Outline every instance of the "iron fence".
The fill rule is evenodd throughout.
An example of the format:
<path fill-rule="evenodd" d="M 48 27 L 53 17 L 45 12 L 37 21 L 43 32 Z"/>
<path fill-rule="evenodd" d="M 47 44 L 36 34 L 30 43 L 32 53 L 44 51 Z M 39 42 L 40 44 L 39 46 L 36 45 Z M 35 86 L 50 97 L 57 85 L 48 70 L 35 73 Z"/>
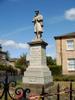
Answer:
<path fill-rule="evenodd" d="M 72 81 L 70 81 L 70 86 L 61 90 L 59 89 L 61 88 L 59 83 L 57 86 L 57 92 L 55 93 L 46 93 L 44 88 L 43 86 L 42 92 L 40 96 L 41 96 L 42 100 L 45 100 L 46 97 L 46 100 L 47 100 L 47 96 L 48 97 L 51 97 L 56 96 L 56 99 L 51 99 L 49 98 L 48 100 L 75 100 L 75 96 L 73 99 L 73 91 L 75 94 L 75 90 L 73 89 L 72 88 Z M 60 98 L 62 94 L 68 94 L 69 95 L 69 99 L 66 99 Z"/>
<path fill-rule="evenodd" d="M 61 88 L 59 83 L 57 86 L 57 88 L 56 91 L 57 89 L 56 93 L 51 93 L 51 90 L 50 93 L 46 93 L 43 85 L 42 89 L 41 94 L 37 96 L 32 96 L 28 95 L 30 94 L 30 89 L 26 88 L 27 89 L 23 89 L 22 87 L 15 88 L 16 84 L 17 85 L 16 81 L 9 80 L 11 79 L 7 77 L 9 77 L 6 71 L 6 75 L 4 81 L 2 79 L 0 82 L 0 91 L 1 89 L 0 94 L 0 100 L 9 100 L 9 96 L 11 99 L 12 100 L 75 100 L 75 98 L 73 98 L 73 93 L 75 93 L 75 91 L 72 87 L 72 81 L 70 81 L 70 86 L 61 90 L 60 88 Z M 68 94 L 69 95 L 69 99 L 62 99 L 60 98 L 62 94 Z M 13 87 L 14 89 L 14 95 L 12 91 L 11 90 L 10 92 L 10 87 Z M 56 99 L 51 99 L 51 97 L 53 97 L 56 96 Z"/>
<path fill-rule="evenodd" d="M 8 75 L 6 71 L 5 77 L 5 80 L 0 82 L 0 87 L 1 91 L 0 95 L 0 99 L 3 100 L 2 98 L 4 98 L 4 100 L 9 100 L 8 96 L 13 100 L 28 100 L 27 96 L 30 92 L 30 89 L 26 88 L 27 89 L 24 89 L 20 87 L 16 88 L 15 91 L 14 95 L 11 94 L 9 89 L 11 84 L 11 87 L 15 87 L 17 85 L 16 82 L 17 81 L 11 81 L 8 79 Z M 2 92 L 2 90 L 3 90 L 3 91 Z"/>

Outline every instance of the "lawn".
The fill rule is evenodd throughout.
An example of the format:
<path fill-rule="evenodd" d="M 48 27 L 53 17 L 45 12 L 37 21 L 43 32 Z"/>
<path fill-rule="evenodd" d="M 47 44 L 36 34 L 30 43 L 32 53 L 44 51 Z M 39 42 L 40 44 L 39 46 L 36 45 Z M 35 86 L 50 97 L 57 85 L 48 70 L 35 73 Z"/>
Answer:
<path fill-rule="evenodd" d="M 64 90 L 65 88 L 66 91 L 70 89 L 70 82 L 68 81 L 55 81 L 53 86 L 51 86 L 50 90 L 50 94 L 52 94 L 53 92 L 53 94 L 57 93 L 57 87 L 59 83 L 60 89 L 60 100 L 70 100 L 69 97 L 70 96 L 69 93 L 65 93 Z M 50 100 L 58 100 L 56 98 L 58 97 L 56 96 L 50 96 Z M 72 87 L 74 91 L 75 89 L 75 82 L 72 82 Z M 73 100 L 75 100 L 75 93 L 73 91 L 72 96 Z"/>

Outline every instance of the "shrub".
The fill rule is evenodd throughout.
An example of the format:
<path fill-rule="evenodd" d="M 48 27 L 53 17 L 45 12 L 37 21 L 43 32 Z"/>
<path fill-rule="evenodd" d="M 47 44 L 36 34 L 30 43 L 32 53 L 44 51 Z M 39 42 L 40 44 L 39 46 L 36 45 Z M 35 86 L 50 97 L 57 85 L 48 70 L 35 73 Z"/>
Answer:
<path fill-rule="evenodd" d="M 75 76 L 70 75 L 72 76 L 66 75 L 60 75 L 58 76 L 53 76 L 54 81 L 75 81 Z"/>
<path fill-rule="evenodd" d="M 75 76 L 73 75 L 62 75 L 62 67 L 61 66 L 53 65 L 49 65 L 49 67 L 51 71 L 53 76 L 53 80 L 56 81 L 75 81 Z"/>
<path fill-rule="evenodd" d="M 52 73 L 52 75 L 61 75 L 62 73 L 62 67 L 60 66 L 54 65 L 53 65 L 49 66 L 49 67 Z"/>
<path fill-rule="evenodd" d="M 17 70 L 16 70 L 11 66 L 4 65 L 0 64 L 0 71 L 7 71 L 13 73 L 17 73 Z"/>

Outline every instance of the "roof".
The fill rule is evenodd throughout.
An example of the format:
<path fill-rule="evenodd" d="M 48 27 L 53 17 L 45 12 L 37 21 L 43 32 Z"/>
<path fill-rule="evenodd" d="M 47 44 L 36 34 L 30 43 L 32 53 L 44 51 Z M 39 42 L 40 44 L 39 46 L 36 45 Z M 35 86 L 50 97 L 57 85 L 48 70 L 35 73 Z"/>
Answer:
<path fill-rule="evenodd" d="M 11 57 L 10 62 L 14 62 L 18 59 L 16 58 L 12 58 Z"/>
<path fill-rule="evenodd" d="M 53 37 L 56 39 L 66 38 L 70 38 L 75 37 L 75 32 L 72 32 L 70 33 L 65 34 L 63 35 Z"/>
<path fill-rule="evenodd" d="M 0 52 L 2 54 L 7 54 L 7 52 L 1 51 Z"/>

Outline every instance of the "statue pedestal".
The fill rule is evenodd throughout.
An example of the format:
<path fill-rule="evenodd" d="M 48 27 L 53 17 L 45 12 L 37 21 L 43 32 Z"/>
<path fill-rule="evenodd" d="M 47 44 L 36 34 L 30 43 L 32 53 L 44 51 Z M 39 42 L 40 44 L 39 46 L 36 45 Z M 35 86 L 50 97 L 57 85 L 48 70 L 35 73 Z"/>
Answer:
<path fill-rule="evenodd" d="M 27 88 L 27 87 L 31 89 L 32 92 L 41 93 L 43 85 L 45 89 L 45 91 L 48 91 L 51 83 L 53 82 L 53 78 L 52 77 L 51 72 L 47 66 L 46 61 L 46 47 L 48 44 L 42 40 L 37 40 L 29 43 L 28 43 L 30 47 L 30 64 L 26 71 L 24 72 L 23 83 L 24 83 L 26 88 Z"/>

